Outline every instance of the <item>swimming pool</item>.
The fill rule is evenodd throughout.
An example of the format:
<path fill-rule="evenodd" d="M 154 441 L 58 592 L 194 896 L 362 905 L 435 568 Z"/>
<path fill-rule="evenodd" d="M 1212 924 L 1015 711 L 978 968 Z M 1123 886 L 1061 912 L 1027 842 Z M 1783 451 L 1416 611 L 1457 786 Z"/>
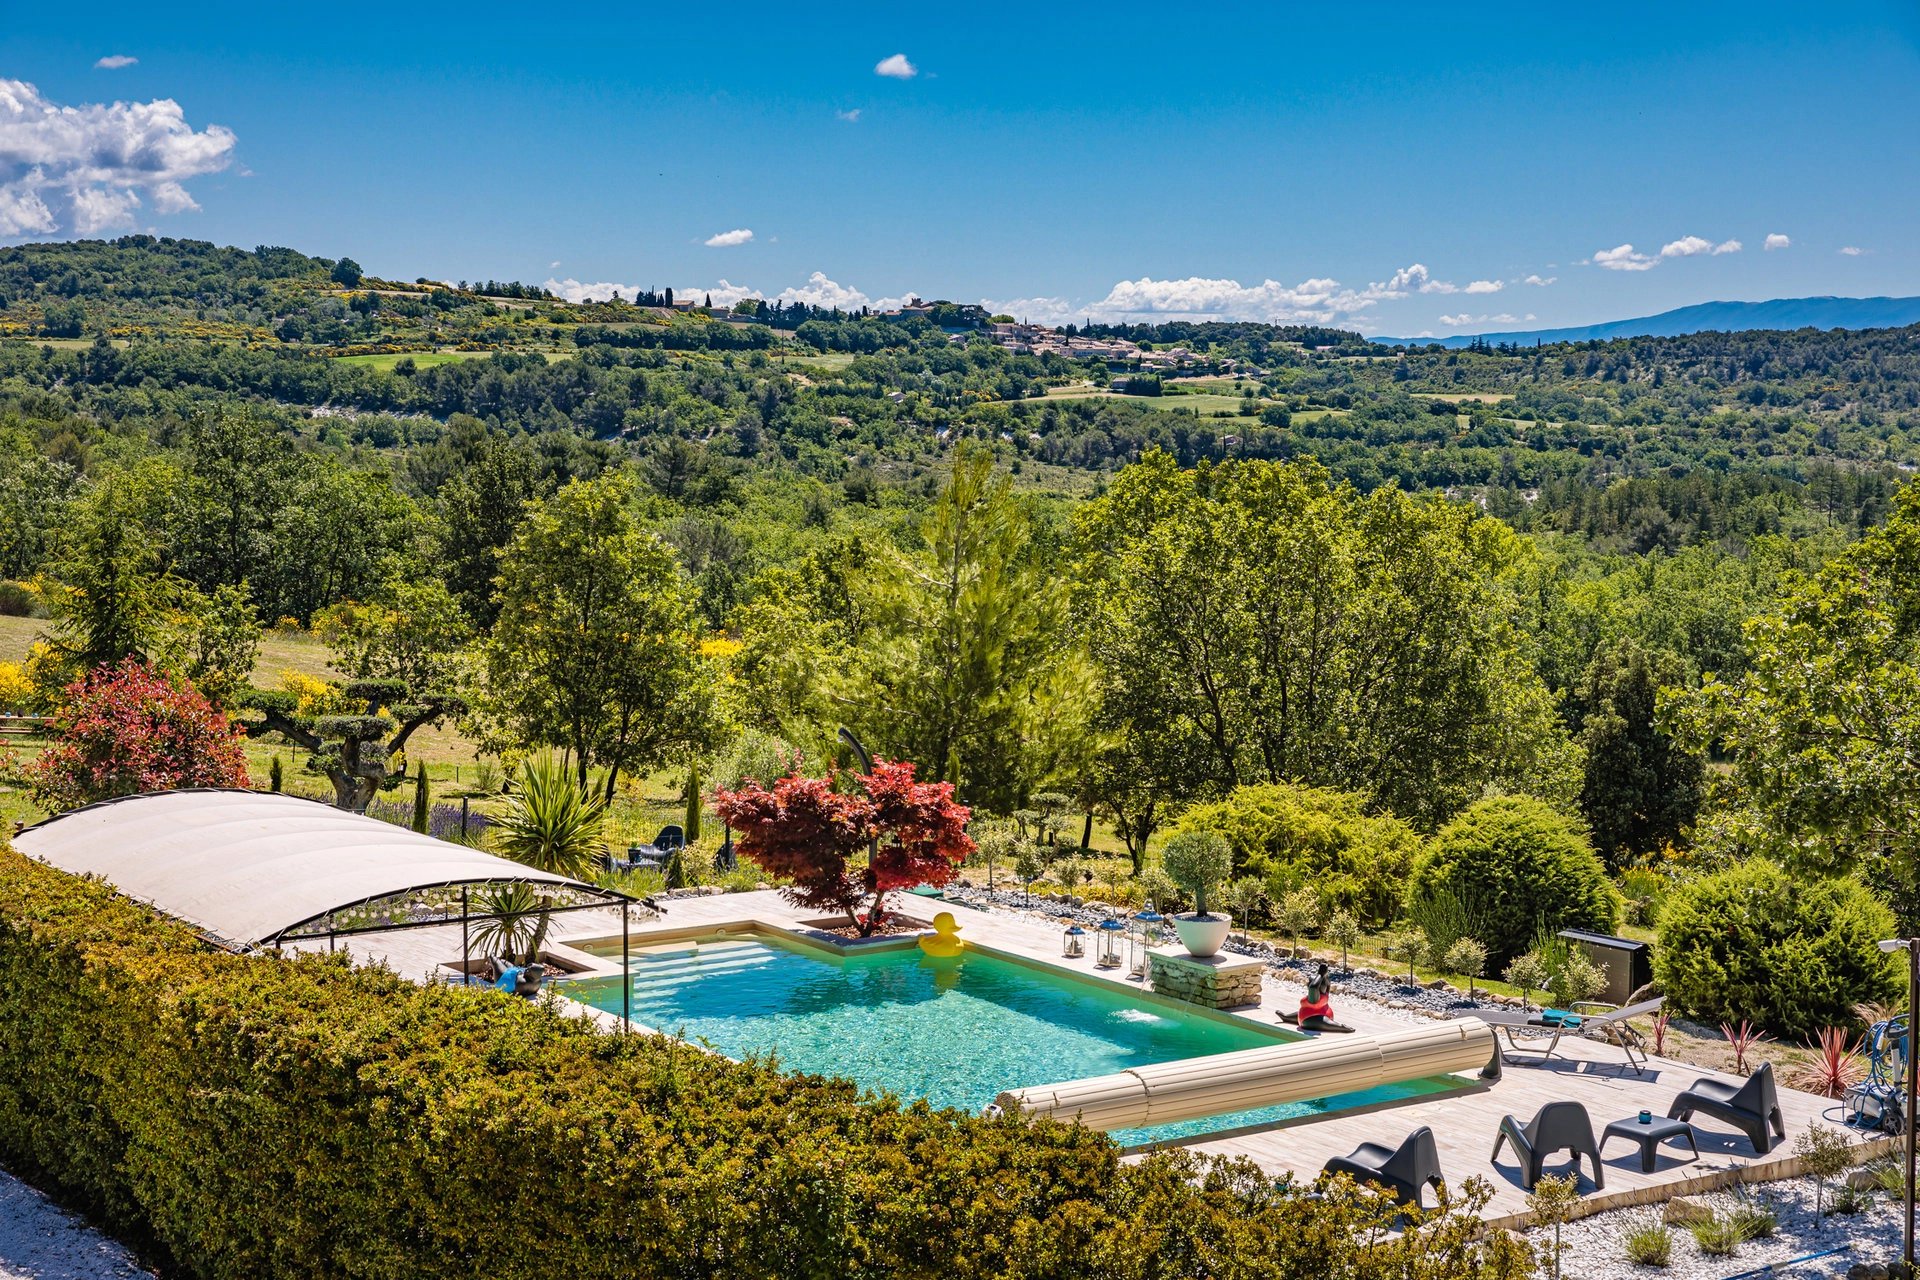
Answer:
<path fill-rule="evenodd" d="M 1300 1036 L 1145 999 L 1113 986 L 971 950 L 957 959 L 932 959 L 913 947 L 835 954 L 772 934 L 732 934 L 691 940 L 633 958 L 633 1020 L 702 1043 L 733 1058 L 770 1054 L 787 1070 L 847 1077 L 869 1088 L 976 1112 L 1003 1090 L 1110 1073 L 1133 1066 L 1286 1043 Z M 1445 1079 L 1417 1081 L 1319 1100 L 1112 1134 L 1125 1145 L 1174 1140 L 1417 1096 L 1456 1087 Z M 564 995 L 617 1015 L 622 1007 L 620 980 L 607 976 L 565 983 Z M 582 948 L 606 953 L 605 943 Z"/>

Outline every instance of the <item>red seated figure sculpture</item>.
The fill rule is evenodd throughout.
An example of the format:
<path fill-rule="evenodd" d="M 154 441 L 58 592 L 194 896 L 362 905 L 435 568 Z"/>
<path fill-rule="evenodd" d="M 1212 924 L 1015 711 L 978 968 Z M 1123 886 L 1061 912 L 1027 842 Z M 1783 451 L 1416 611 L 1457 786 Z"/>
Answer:
<path fill-rule="evenodd" d="M 1331 980 L 1327 964 L 1321 960 L 1307 982 L 1305 994 L 1300 1004 L 1297 1015 L 1282 1013 L 1282 1020 L 1307 1032 L 1351 1032 L 1353 1028 L 1334 1021 L 1331 1015 L 1330 992 Z"/>

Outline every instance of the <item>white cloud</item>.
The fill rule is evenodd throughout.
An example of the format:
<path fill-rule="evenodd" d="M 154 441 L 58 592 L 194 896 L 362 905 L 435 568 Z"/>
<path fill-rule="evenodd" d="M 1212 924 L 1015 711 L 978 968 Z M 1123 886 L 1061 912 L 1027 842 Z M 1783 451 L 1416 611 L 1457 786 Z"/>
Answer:
<path fill-rule="evenodd" d="M 1085 311 L 1075 308 L 1067 298 L 1042 296 L 1007 300 L 980 299 L 980 304 L 991 314 L 1009 314 L 1017 320 L 1043 325 L 1056 326 L 1081 317 Z"/>
<path fill-rule="evenodd" d="M 100 58 L 93 64 L 96 69 L 116 70 L 135 65 L 139 58 L 126 55 L 108 55 Z"/>
<path fill-rule="evenodd" d="M 1712 242 L 1697 236 L 1687 236 L 1662 246 L 1659 257 L 1668 258 L 1695 256 L 1712 252 L 1714 247 Z"/>
<path fill-rule="evenodd" d="M 722 279 L 712 286 L 674 287 L 675 298 L 711 299 L 715 307 L 729 306 L 745 298 L 762 298 L 787 304 L 800 303 L 827 308 L 855 311 L 864 306 L 877 310 L 897 308 L 906 297 L 870 297 L 861 290 L 835 282 L 820 271 L 812 272 L 806 283 L 771 294 L 756 288 Z M 546 280 L 543 287 L 568 302 L 605 301 L 616 292 L 629 301 L 644 290 L 642 286 L 612 281 L 584 282 L 570 278 Z"/>
<path fill-rule="evenodd" d="M 844 110 L 836 110 L 835 114 L 837 119 L 843 122 L 850 123 L 858 122 L 861 118 L 863 109 L 859 108 Z"/>
<path fill-rule="evenodd" d="M 30 83 L 0 78 L 0 235 L 52 234 L 66 221 L 82 236 L 132 226 L 144 192 L 158 213 L 170 214 L 199 208 L 182 184 L 188 180 L 224 170 L 231 164 L 237 139 L 232 131 L 216 124 L 197 132 L 185 122 L 182 107 L 170 98 L 143 103 L 88 104 L 72 108 L 49 101 Z"/>
<path fill-rule="evenodd" d="M 1556 276 L 1543 277 L 1537 274 L 1530 274 L 1523 279 L 1522 283 L 1529 286 L 1544 287 L 1554 284 L 1558 280 Z"/>
<path fill-rule="evenodd" d="M 742 245 L 750 242 L 755 238 L 752 229 L 738 228 L 713 235 L 703 242 L 708 247 L 730 247 Z"/>
<path fill-rule="evenodd" d="M 630 300 L 642 291 L 640 286 L 615 282 L 598 282 L 588 283 L 569 278 L 562 280 L 550 278 L 541 286 L 566 302 L 575 303 L 609 300 L 616 292 L 624 299 Z"/>
<path fill-rule="evenodd" d="M 1766 236 L 1763 247 L 1767 251 L 1783 250 L 1789 248 L 1791 244 L 1790 236 L 1779 233 L 1773 233 Z"/>
<path fill-rule="evenodd" d="M 561 260 L 555 260 L 550 262 L 549 267 L 551 269 L 555 269 L 559 268 L 561 264 Z"/>
<path fill-rule="evenodd" d="M 919 75 L 918 68 L 910 61 L 904 53 L 896 53 L 885 58 L 876 64 L 874 70 L 877 75 L 888 78 L 909 79 Z"/>
<path fill-rule="evenodd" d="M 1451 283 L 1433 278 L 1428 268 L 1417 262 L 1396 271 L 1386 282 L 1372 282 L 1364 294 L 1374 298 L 1400 298 L 1416 291 L 1425 294 L 1452 294 L 1458 292 L 1458 287 Z"/>
<path fill-rule="evenodd" d="M 1468 294 L 1493 294 L 1501 291 L 1504 286 L 1502 282 L 1489 280 L 1474 280 L 1465 287 L 1464 292 Z"/>
<path fill-rule="evenodd" d="M 1671 258 L 1710 255 L 1715 256 L 1742 251 L 1743 245 L 1738 239 L 1730 239 L 1716 244 L 1704 238 L 1690 235 L 1668 243 L 1660 250 L 1660 258 Z"/>
<path fill-rule="evenodd" d="M 1235 280 L 1192 277 L 1175 280 L 1142 279 L 1116 283 L 1105 297 L 1080 310 L 1102 320 L 1235 319 L 1274 322 L 1328 323 L 1374 306 L 1381 294 L 1381 285 L 1358 292 L 1328 278 L 1312 278 L 1290 286 L 1270 279 L 1255 285 L 1244 285 Z"/>
<path fill-rule="evenodd" d="M 27 234 L 50 234 L 58 228 L 52 212 L 34 188 L 0 184 L 0 236 Z"/>
<path fill-rule="evenodd" d="M 1845 246 L 1837 251 L 1842 255 L 1852 257 L 1862 256 L 1866 251 L 1858 246 Z"/>
<path fill-rule="evenodd" d="M 1592 264 L 1609 270 L 1642 271 L 1650 269 L 1658 264 L 1658 260 L 1635 252 L 1634 247 L 1630 243 L 1618 245 L 1614 248 L 1595 252 L 1590 260 Z"/>
<path fill-rule="evenodd" d="M 785 303 L 803 303 L 813 306 L 855 311 L 864 305 L 877 310 L 888 310 L 900 306 L 907 296 L 871 298 L 859 289 L 837 283 L 821 272 L 814 271 L 803 286 L 784 289 L 773 299 Z"/>
<path fill-rule="evenodd" d="M 1519 318 L 1509 313 L 1503 313 L 1475 316 L 1464 312 L 1457 315 L 1441 315 L 1438 322 L 1449 327 L 1459 328 L 1476 325 L 1500 325 L 1517 323 Z M 1530 314 L 1527 319 L 1533 318 Z"/>

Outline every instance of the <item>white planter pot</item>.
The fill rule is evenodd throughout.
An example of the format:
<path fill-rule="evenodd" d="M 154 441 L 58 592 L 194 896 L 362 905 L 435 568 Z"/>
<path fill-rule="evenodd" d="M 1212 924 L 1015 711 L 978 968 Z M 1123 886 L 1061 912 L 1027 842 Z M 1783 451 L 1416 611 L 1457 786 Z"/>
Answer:
<path fill-rule="evenodd" d="M 1203 958 L 1212 956 L 1220 951 L 1228 936 L 1231 923 L 1230 916 L 1220 913 L 1211 913 L 1205 917 L 1189 914 L 1174 915 L 1173 921 L 1180 940 L 1192 956 Z"/>

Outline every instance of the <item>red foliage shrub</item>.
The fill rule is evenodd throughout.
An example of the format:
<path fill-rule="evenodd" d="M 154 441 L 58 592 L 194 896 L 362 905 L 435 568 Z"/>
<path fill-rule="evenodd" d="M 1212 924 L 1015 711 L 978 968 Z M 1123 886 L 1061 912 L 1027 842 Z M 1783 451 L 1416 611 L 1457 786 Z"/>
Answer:
<path fill-rule="evenodd" d="M 965 832 L 970 810 L 954 802 L 952 784 L 915 782 L 912 763 L 876 761 L 870 774 L 856 774 L 862 793 L 836 792 L 833 775 L 817 779 L 789 775 L 768 790 L 755 783 L 715 794 L 716 810 L 724 821 L 741 832 L 738 851 L 772 875 L 791 881 L 783 892 L 793 903 L 810 909 L 843 911 L 865 936 L 886 919 L 886 897 L 896 890 L 920 884 L 946 885 L 976 846 Z M 857 854 L 872 850 L 864 866 L 854 864 Z M 864 918 L 857 908 L 872 898 Z"/>
<path fill-rule="evenodd" d="M 51 808 L 62 809 L 123 795 L 188 787 L 242 787 L 251 785 L 241 745 L 244 732 L 188 684 L 178 683 L 131 657 L 116 665 L 103 665 L 64 690 L 64 701 L 52 717 L 53 745 L 23 771 L 40 800 Z"/>

